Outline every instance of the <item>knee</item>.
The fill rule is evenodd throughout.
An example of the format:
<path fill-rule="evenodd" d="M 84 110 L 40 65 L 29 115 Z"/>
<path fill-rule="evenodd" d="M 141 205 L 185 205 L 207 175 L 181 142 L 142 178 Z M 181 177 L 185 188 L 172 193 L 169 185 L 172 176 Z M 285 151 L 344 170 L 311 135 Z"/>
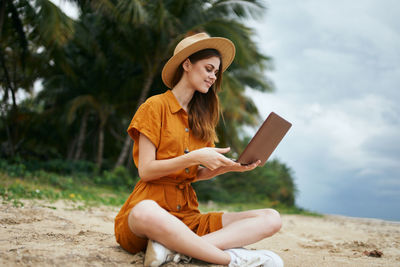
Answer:
<path fill-rule="evenodd" d="M 163 231 L 164 225 L 162 222 L 165 211 L 153 200 L 144 200 L 136 204 L 132 209 L 130 213 L 128 218 L 128 222 L 130 229 L 134 232 L 148 232 L 156 230 Z"/>
<path fill-rule="evenodd" d="M 266 237 L 272 235 L 276 233 L 281 229 L 282 225 L 282 221 L 279 212 L 273 209 L 263 209 L 261 211 L 264 223 L 264 227 L 261 228 L 265 231 L 264 232 Z"/>

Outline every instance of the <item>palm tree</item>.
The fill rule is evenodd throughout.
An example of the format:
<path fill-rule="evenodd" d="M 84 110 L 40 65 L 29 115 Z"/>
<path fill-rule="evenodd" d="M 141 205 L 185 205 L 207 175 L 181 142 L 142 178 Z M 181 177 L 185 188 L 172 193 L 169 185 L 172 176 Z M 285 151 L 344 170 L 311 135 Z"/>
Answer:
<path fill-rule="evenodd" d="M 6 59 L 7 55 L 14 54 L 13 60 L 18 59 L 22 69 L 17 73 L 22 75 L 25 70 L 27 57 L 32 53 L 38 53 L 37 49 L 45 44 L 47 48 L 56 47 L 62 45 L 70 38 L 73 31 L 73 21 L 67 16 L 55 5 L 51 1 L 45 0 L 28 1 L 26 0 L 3 0 L 0 5 L 0 58 L 4 77 L 1 84 L 5 91 L 4 98 L 8 97 L 8 90 L 10 90 L 12 95 L 13 106 L 16 107 L 15 94 L 18 88 L 29 90 L 31 86 L 16 86 L 12 84 L 12 77 L 11 72 L 16 68 L 8 65 L 12 63 Z"/>
<path fill-rule="evenodd" d="M 135 57 L 132 52 L 132 46 L 128 47 L 125 41 L 127 35 L 124 31 L 130 31 L 125 28 L 119 22 L 109 18 L 107 14 L 98 14 L 100 7 L 93 10 L 92 5 L 81 3 L 82 12 L 79 20 L 76 24 L 74 37 L 63 48 L 64 57 L 55 59 L 55 63 L 44 83 L 44 88 L 39 97 L 53 108 L 53 113 L 61 109 L 68 110 L 68 121 L 69 125 L 80 120 L 81 127 L 78 127 L 78 135 L 73 137 L 67 150 L 68 158 L 81 159 L 89 118 L 92 123 L 96 120 L 98 125 L 89 125 L 97 128 L 98 140 L 96 160 L 99 170 L 102 166 L 106 129 L 110 128 L 108 120 L 112 117 L 114 125 L 122 123 L 112 115 L 116 113 L 125 105 L 123 101 L 127 95 L 132 98 L 132 84 L 136 83 L 138 68 L 134 64 Z M 112 42 L 113 38 L 120 42 Z"/>
<path fill-rule="evenodd" d="M 139 59 L 144 67 L 144 81 L 139 99 L 136 103 L 136 110 L 148 96 L 155 77 L 159 76 L 162 66 L 172 53 L 173 47 L 189 32 L 206 31 L 215 36 L 223 36 L 233 40 L 237 48 L 236 72 L 242 75 L 236 78 L 236 83 L 241 89 L 236 90 L 246 105 L 254 107 L 247 112 L 248 116 L 257 116 L 257 111 L 250 99 L 243 97 L 244 87 L 249 86 L 256 89 L 267 90 L 273 88 L 262 77 L 262 71 L 269 58 L 260 54 L 251 38 L 252 32 L 239 21 L 255 16 L 259 16 L 266 9 L 260 1 L 230 1 L 226 0 L 218 1 L 192 1 L 173 0 L 169 1 L 150 1 L 144 6 L 152 20 L 144 25 L 140 25 L 141 33 L 141 42 L 147 45 L 137 47 L 141 55 Z M 129 136 L 127 135 L 119 157 L 115 166 L 121 165 L 125 160 L 129 150 L 131 141 Z M 236 125 L 227 124 L 228 128 L 225 135 L 233 135 L 237 134 Z M 241 70 L 252 65 L 253 74 L 241 72 Z M 255 124 L 255 118 L 246 120 L 240 120 L 239 123 Z M 229 118 L 230 109 L 226 108 L 225 113 Z M 234 146 L 238 146 L 237 142 L 233 142 Z"/>
<path fill-rule="evenodd" d="M 226 74 L 223 83 L 224 91 L 220 94 L 225 123 L 222 120 L 217 130 L 222 144 L 229 144 L 237 151 L 241 146 L 239 135 L 240 127 L 244 124 L 252 125 L 257 122 L 257 109 L 250 99 L 244 95 L 246 86 L 263 91 L 273 88 L 261 71 L 269 64 L 269 59 L 259 53 L 252 39 L 253 32 L 242 21 L 261 14 L 265 9 L 260 1 L 185 1 L 181 0 L 157 1 L 132 0 L 128 1 L 101 0 L 95 1 L 79 0 L 80 17 L 74 26 L 74 35 L 63 45 L 62 49 L 54 49 L 51 55 L 52 63 L 47 65 L 44 87 L 38 99 L 44 102 L 46 116 L 59 116 L 49 120 L 57 128 L 69 124 L 67 131 L 61 131 L 63 141 L 57 144 L 57 150 L 67 151 L 70 158 L 87 158 L 85 147 L 93 132 L 97 134 L 96 162 L 101 166 L 103 159 L 103 148 L 109 145 L 104 156 L 108 159 L 118 154 L 115 148 L 121 147 L 115 166 L 122 164 L 126 161 L 131 142 L 129 136 L 125 135 L 124 143 L 115 137 L 118 143 L 113 143 L 108 137 L 110 133 L 115 136 L 115 132 L 123 132 L 135 110 L 148 96 L 160 92 L 163 86 L 160 77 L 161 68 L 172 53 L 173 48 L 188 32 L 207 31 L 213 36 L 223 36 L 233 40 L 237 48 L 237 57 Z M 94 101 L 84 101 L 78 105 L 79 99 L 91 99 Z M 68 118 L 65 114 L 75 114 L 75 119 Z M 47 42 L 46 48 L 52 49 L 51 43 Z M 106 115 L 101 113 L 106 106 Z M 233 106 L 228 103 L 238 103 Z"/>
<path fill-rule="evenodd" d="M 58 8 L 51 1 L 45 0 L 35 0 L 31 1 L 25 0 L 4 0 L 0 2 L 0 86 L 3 90 L 2 109 L 2 116 L 8 136 L 8 145 L 10 148 L 10 154 L 13 155 L 16 149 L 14 143 L 20 143 L 21 139 L 18 135 L 18 110 L 16 96 L 18 90 L 24 90 L 28 92 L 32 90 L 34 82 L 43 75 L 44 66 L 50 62 L 49 53 L 41 53 L 39 49 L 45 45 L 48 49 L 46 52 L 54 51 L 68 39 L 71 35 L 73 22 Z M 11 111 L 9 107 L 9 100 L 11 94 Z"/>
<path fill-rule="evenodd" d="M 98 115 L 99 119 L 99 125 L 98 130 L 99 134 L 98 143 L 98 150 L 96 159 L 98 168 L 100 169 L 102 165 L 104 146 L 104 129 L 111 111 L 110 105 L 106 105 L 106 106 L 97 99 L 91 95 L 80 95 L 75 98 L 71 101 L 69 110 L 68 115 L 68 122 L 71 123 L 75 120 L 78 109 L 83 108 L 85 109 L 84 113 L 82 117 L 81 124 L 77 141 L 77 147 L 74 158 L 75 160 L 79 159 L 82 152 L 84 140 L 86 134 L 87 122 L 90 112 L 93 112 Z"/>

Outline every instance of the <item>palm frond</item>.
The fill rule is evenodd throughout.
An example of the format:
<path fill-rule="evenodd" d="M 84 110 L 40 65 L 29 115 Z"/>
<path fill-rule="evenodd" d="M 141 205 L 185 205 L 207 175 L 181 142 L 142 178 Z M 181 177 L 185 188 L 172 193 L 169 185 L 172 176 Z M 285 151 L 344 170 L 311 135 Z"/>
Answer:
<path fill-rule="evenodd" d="M 233 17 L 236 19 L 260 19 L 265 15 L 266 7 L 262 1 L 252 0 L 220 0 L 218 1 L 210 1 L 211 5 L 209 8 L 210 11 L 219 14 L 225 14 L 226 16 Z"/>
<path fill-rule="evenodd" d="M 55 5 L 51 1 L 47 0 L 35 0 L 35 7 L 38 11 L 36 19 L 37 29 L 40 35 L 45 42 L 50 45 L 54 44 L 58 46 L 64 45 L 73 35 L 74 21 L 70 18 Z"/>
<path fill-rule="evenodd" d="M 75 119 L 76 115 L 78 109 L 85 106 L 90 107 L 95 109 L 99 109 L 100 108 L 98 103 L 94 98 L 93 96 L 89 95 L 82 95 L 77 97 L 70 101 L 69 109 L 67 114 L 67 121 L 70 125 Z"/>
<path fill-rule="evenodd" d="M 17 9 L 13 2 L 14 1 L 8 0 L 6 2 L 6 7 L 10 10 L 11 14 L 11 18 L 14 30 L 15 30 L 19 38 L 19 45 L 22 51 L 21 56 L 22 69 L 25 69 L 25 62 L 27 54 L 28 46 L 28 44 L 25 32 L 23 27 L 23 23 L 21 18 L 19 14 L 18 13 Z M 3 31 L 2 27 L 0 30 Z"/>

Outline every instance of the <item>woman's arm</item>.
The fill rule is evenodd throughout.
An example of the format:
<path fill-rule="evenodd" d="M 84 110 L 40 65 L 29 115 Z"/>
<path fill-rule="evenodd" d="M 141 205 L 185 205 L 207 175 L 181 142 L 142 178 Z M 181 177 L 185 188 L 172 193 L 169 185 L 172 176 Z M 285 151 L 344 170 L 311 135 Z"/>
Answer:
<path fill-rule="evenodd" d="M 183 155 L 174 158 L 162 160 L 156 160 L 156 148 L 152 142 L 144 135 L 140 133 L 139 140 L 139 155 L 138 170 L 140 178 L 144 181 L 151 181 L 183 169 L 195 165 L 201 164 L 211 170 L 215 170 L 221 167 L 234 166 L 241 165 L 229 159 L 220 153 L 225 153 L 229 151 L 229 148 L 210 148 L 210 147 L 199 149 Z"/>
<path fill-rule="evenodd" d="M 252 170 L 258 166 L 261 162 L 260 160 L 257 161 L 249 165 L 242 165 L 239 163 L 234 164 L 236 165 L 228 166 L 222 166 L 214 170 L 210 170 L 210 169 L 199 166 L 199 168 L 197 174 L 197 179 L 195 180 L 207 180 L 219 175 L 229 172 L 241 172 L 248 171 Z"/>

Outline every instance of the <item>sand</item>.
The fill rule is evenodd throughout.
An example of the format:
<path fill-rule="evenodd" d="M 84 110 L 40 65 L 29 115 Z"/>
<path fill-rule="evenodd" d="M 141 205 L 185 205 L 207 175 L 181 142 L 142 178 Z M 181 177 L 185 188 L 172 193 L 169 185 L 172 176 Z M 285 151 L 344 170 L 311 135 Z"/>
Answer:
<path fill-rule="evenodd" d="M 75 203 L 59 201 L 55 203 L 29 200 L 24 202 L 24 207 L 15 207 L 9 203 L 0 205 L 0 266 L 143 266 L 143 252 L 136 255 L 130 254 L 121 249 L 115 241 L 113 233 L 113 219 L 119 209 L 102 206 L 82 209 Z M 283 226 L 280 232 L 274 236 L 253 244 L 248 248 L 268 249 L 278 253 L 283 259 L 286 266 L 400 266 L 400 223 L 390 222 L 380 220 L 335 216 L 313 217 L 297 215 L 283 215 Z M 188 264 L 167 264 L 164 266 L 212 266 L 199 261 L 195 261 Z"/>

